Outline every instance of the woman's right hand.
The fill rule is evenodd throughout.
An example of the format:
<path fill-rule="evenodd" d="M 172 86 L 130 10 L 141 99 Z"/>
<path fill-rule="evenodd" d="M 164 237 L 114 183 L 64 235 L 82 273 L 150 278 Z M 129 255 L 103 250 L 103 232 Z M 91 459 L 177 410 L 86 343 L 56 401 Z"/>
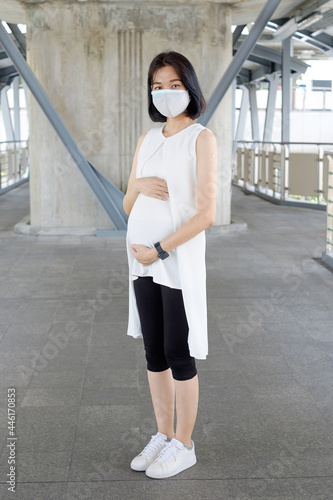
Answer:
<path fill-rule="evenodd" d="M 152 197 L 164 201 L 168 200 L 169 196 L 168 189 L 166 181 L 158 177 L 143 177 L 135 179 L 135 186 L 136 190 L 146 196 Z"/>

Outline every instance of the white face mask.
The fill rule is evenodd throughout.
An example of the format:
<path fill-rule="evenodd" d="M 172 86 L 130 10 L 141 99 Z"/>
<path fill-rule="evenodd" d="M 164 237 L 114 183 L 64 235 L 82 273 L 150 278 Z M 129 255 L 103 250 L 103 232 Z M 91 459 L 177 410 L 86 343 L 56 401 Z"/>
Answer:
<path fill-rule="evenodd" d="M 184 90 L 163 89 L 151 92 L 153 103 L 156 108 L 162 115 L 167 117 L 172 118 L 177 116 L 186 110 L 190 101 L 190 97 L 188 91 Z"/>

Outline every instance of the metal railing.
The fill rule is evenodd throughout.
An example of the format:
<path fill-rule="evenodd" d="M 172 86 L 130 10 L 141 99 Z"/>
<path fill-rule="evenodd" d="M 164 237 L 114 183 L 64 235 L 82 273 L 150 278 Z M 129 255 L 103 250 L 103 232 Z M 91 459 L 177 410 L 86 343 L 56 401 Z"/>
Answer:
<path fill-rule="evenodd" d="M 19 184 L 28 180 L 29 176 L 29 156 L 28 141 L 6 141 L 4 142 L 0 142 L 0 194 L 14 187 Z"/>
<path fill-rule="evenodd" d="M 326 152 L 328 159 L 328 182 L 327 205 L 327 220 L 326 241 L 326 253 L 329 254 L 333 253 L 333 151 Z"/>
<path fill-rule="evenodd" d="M 245 189 L 276 203 L 293 204 L 325 209 L 326 205 L 328 185 L 328 154 L 325 150 L 333 148 L 333 144 L 287 142 L 283 143 L 272 142 L 236 141 L 234 147 L 234 162 L 233 183 Z"/>

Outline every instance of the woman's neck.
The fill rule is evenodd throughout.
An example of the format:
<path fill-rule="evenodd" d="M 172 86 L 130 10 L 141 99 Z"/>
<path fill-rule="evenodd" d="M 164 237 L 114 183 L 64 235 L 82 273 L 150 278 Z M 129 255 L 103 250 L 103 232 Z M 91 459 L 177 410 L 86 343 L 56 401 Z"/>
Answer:
<path fill-rule="evenodd" d="M 182 114 L 178 116 L 173 118 L 167 118 L 166 124 L 163 129 L 163 134 L 167 137 L 171 136 L 179 132 L 185 128 L 187 128 L 190 124 L 194 123 L 194 120 L 187 115 L 186 114 Z"/>

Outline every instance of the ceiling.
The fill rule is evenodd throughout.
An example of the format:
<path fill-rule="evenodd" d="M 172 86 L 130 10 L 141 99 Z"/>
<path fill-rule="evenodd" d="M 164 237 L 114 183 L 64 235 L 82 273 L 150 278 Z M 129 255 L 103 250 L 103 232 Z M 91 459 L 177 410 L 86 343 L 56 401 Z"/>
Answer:
<path fill-rule="evenodd" d="M 282 47 L 282 41 L 292 35 L 294 57 L 305 60 L 312 59 L 331 59 L 333 56 L 333 0 L 328 1 L 322 0 L 303 2 L 289 2 L 301 4 L 291 12 L 289 16 L 278 17 L 279 11 L 276 11 L 272 19 L 267 25 L 260 38 L 258 43 L 270 49 L 281 51 Z M 245 34 L 240 37 L 240 41 L 245 40 L 246 36 Z M 250 22 L 247 26 L 250 30 L 252 26 Z"/>
<path fill-rule="evenodd" d="M 255 20 L 267 2 L 267 0 L 221 0 L 221 3 L 231 4 L 233 11 L 233 25 L 246 24 Z M 0 0 L 0 19 L 16 24 L 25 22 L 25 4 L 38 3 L 42 3 L 46 0 Z M 314 8 L 323 3 L 331 4 L 328 8 L 333 8 L 333 1 L 323 2 L 320 0 L 313 1 L 297 0 L 282 0 L 276 11 L 274 17 L 278 18 L 289 17 L 297 12 L 303 4 L 313 4 Z M 179 3 L 204 3 L 212 0 L 182 0 L 178 0 Z M 168 3 L 168 0 L 155 0 L 156 3 Z M 104 0 L 105 2 L 118 3 L 116 0 Z M 143 0 L 132 0 L 135 4 Z M 80 0 L 68 0 L 74 2 Z M 175 4 L 175 0 L 171 1 Z"/>
<path fill-rule="evenodd" d="M 267 25 L 248 60 L 244 64 L 241 77 L 246 81 L 254 81 L 265 78 L 265 74 L 280 70 L 280 64 L 282 41 L 289 36 L 293 37 L 294 58 L 293 65 L 295 74 L 305 71 L 305 65 L 298 59 L 307 60 L 313 58 L 333 58 L 333 0 L 281 0 L 271 20 Z M 11 36 L 23 55 L 25 55 L 25 38 L 16 25 L 20 23 L 25 24 L 25 13 L 24 4 L 42 2 L 46 0 L 0 0 L 0 19 L 7 21 L 13 32 Z M 268 0 L 222 0 L 222 3 L 232 5 L 233 12 L 232 21 L 235 26 L 246 26 L 250 31 L 254 22 L 266 4 Z M 10 84 L 17 72 L 0 45 L 0 87 Z M 234 48 L 236 52 L 240 44 L 247 36 L 244 30 L 242 35 L 235 41 Z M 213 0 L 189 0 L 196 3 L 205 3 Z M 169 0 L 155 0 L 156 4 L 162 1 L 165 5 Z M 189 1 L 187 0 L 178 0 L 179 4 Z M 114 2 L 114 0 L 102 0 L 106 2 Z M 132 0 L 134 4 L 142 0 Z M 75 2 L 84 0 L 66 0 Z M 170 0 L 174 4 L 176 0 Z M 243 30 L 240 28 L 239 33 Z"/>
<path fill-rule="evenodd" d="M 255 20 L 263 8 L 267 1 L 268 0 L 221 0 L 221 3 L 224 3 L 232 5 L 233 11 L 233 24 L 245 24 Z M 0 0 L 0 18 L 9 22 L 18 24 L 18 23 L 25 23 L 25 3 L 38 3 L 46 0 Z M 303 4 L 307 3 L 320 4 L 320 0 L 313 2 L 306 2 L 303 0 L 282 0 L 278 8 L 277 8 L 275 16 L 279 18 L 288 17 L 297 11 Z M 200 3 L 200 2 L 204 3 L 212 0 L 182 0 L 178 0 L 179 3 Z M 154 0 L 158 3 L 168 3 L 168 0 Z M 134 4 L 143 1 L 141 0 L 132 0 Z M 103 0 L 106 2 L 110 2 L 119 3 L 113 0 Z M 80 0 L 68 0 L 74 2 Z M 171 1 L 175 4 L 175 0 Z M 331 4 L 333 2 L 327 2 Z"/>
<path fill-rule="evenodd" d="M 260 13 L 267 2 L 267 0 L 236 0 L 233 4 L 233 13 L 232 17 L 234 25 L 246 24 L 254 21 Z M 275 12 L 274 17 L 279 18 L 288 17 L 294 14 L 302 5 L 310 3 L 305 1 L 306 0 L 281 0 L 279 5 Z M 311 3 L 321 3 L 316 1 Z"/>

